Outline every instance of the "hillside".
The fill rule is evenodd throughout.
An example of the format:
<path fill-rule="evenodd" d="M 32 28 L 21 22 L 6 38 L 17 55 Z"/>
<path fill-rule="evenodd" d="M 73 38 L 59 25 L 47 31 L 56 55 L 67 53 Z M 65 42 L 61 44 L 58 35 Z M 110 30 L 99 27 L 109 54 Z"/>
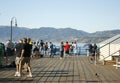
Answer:
<path fill-rule="evenodd" d="M 64 41 L 68 40 L 69 41 L 73 41 L 77 40 L 79 42 L 99 42 L 104 40 L 115 35 L 120 34 L 120 30 L 103 31 L 98 31 L 94 33 L 90 33 L 80 30 L 78 30 L 70 28 L 64 28 L 58 29 L 50 27 L 44 27 L 32 29 L 27 28 L 23 27 L 13 27 L 13 40 L 16 41 L 20 39 L 25 37 L 29 37 L 33 39 L 33 40 L 37 40 L 42 39 L 45 41 L 50 41 L 59 42 L 63 40 Z M 12 29 L 8 26 L 0 26 L 0 41 L 8 41 L 6 40 L 10 39 L 10 29 Z"/>

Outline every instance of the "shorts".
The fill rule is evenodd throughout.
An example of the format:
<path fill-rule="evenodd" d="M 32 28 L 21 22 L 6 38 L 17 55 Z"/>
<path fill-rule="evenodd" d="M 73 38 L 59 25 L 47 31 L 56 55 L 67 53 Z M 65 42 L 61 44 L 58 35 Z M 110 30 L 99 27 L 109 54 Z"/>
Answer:
<path fill-rule="evenodd" d="M 23 57 L 21 60 L 21 66 L 24 66 L 25 63 L 27 65 L 30 66 L 30 57 Z"/>
<path fill-rule="evenodd" d="M 67 54 L 69 54 L 69 50 L 64 52 Z"/>
<path fill-rule="evenodd" d="M 20 57 L 16 57 L 15 62 L 16 65 L 19 65 L 20 61 Z"/>

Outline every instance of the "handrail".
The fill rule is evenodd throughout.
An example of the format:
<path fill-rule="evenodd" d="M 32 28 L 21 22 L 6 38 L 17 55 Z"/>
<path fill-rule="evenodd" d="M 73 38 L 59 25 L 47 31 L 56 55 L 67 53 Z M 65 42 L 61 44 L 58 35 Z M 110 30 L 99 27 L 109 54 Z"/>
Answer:
<path fill-rule="evenodd" d="M 120 37 L 117 38 L 109 42 L 102 46 L 98 48 L 98 50 L 111 43 L 115 41 L 120 38 Z"/>
<path fill-rule="evenodd" d="M 116 53 L 119 52 L 120 52 L 120 49 L 115 52 L 111 54 L 111 56 Z"/>
<path fill-rule="evenodd" d="M 116 53 L 120 51 L 120 50 L 117 50 L 117 51 L 108 56 L 105 57 L 101 60 L 103 60 L 109 57 L 110 56 L 111 56 Z"/>
<path fill-rule="evenodd" d="M 120 38 L 120 36 L 115 39 L 111 41 L 100 47 L 97 49 L 99 50 L 104 47 L 117 40 Z M 102 60 L 104 60 L 110 56 L 111 56 L 119 51 L 120 51 L 120 50 L 117 50 L 117 51 L 113 53 L 108 56 L 103 58 Z"/>

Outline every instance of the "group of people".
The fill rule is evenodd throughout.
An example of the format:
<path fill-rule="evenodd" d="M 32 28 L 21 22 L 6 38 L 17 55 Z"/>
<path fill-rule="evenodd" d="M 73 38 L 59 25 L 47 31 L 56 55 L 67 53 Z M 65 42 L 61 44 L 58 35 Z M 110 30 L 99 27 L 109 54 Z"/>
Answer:
<path fill-rule="evenodd" d="M 60 47 L 60 59 L 62 59 L 66 56 L 72 55 L 72 54 L 76 55 L 77 53 L 77 45 L 76 41 L 74 42 L 71 43 L 73 44 L 69 44 L 67 40 L 65 45 L 62 41 Z"/>
<path fill-rule="evenodd" d="M 32 70 L 30 65 L 30 61 L 31 57 L 32 55 L 32 57 L 37 55 L 37 57 L 40 53 L 40 52 L 45 55 L 49 55 L 51 59 L 52 58 L 54 57 L 54 44 L 51 42 L 50 41 L 48 45 L 48 42 L 45 42 L 44 44 L 43 40 L 41 40 L 38 42 L 32 42 L 30 38 L 23 38 L 25 39 L 20 39 L 18 43 L 14 44 L 9 40 L 7 43 L 6 48 L 6 54 L 5 51 L 5 45 L 1 43 L 0 44 L 0 55 L 2 55 L 9 56 L 14 55 L 16 56 L 15 60 L 16 68 L 15 76 L 22 76 L 23 72 L 22 71 L 23 67 L 25 68 L 27 72 L 28 72 L 30 73 L 26 76 L 28 77 L 32 77 Z M 59 53 L 60 51 L 60 59 L 62 59 L 67 56 L 73 55 L 77 55 L 77 47 L 78 49 L 77 43 L 76 41 L 71 43 L 70 45 L 67 40 L 65 44 L 64 44 L 63 40 L 60 44 Z M 98 45 L 94 44 L 95 45 L 89 44 L 89 53 L 93 58 L 90 59 L 94 59 L 94 57 L 97 53 L 97 46 Z M 0 65 L 2 65 L 1 58 L 2 60 L 2 56 L 0 56 Z"/>
<path fill-rule="evenodd" d="M 99 56 L 98 55 L 99 51 L 98 53 L 98 48 L 96 44 L 91 45 L 93 44 L 89 44 L 89 54 L 91 57 L 92 55 L 91 60 L 95 60 L 95 56 Z"/>
<path fill-rule="evenodd" d="M 40 55 L 41 56 L 49 55 L 51 59 L 52 58 L 53 58 L 56 50 L 56 46 L 51 42 L 47 43 L 49 42 L 45 42 L 42 40 L 38 41 L 33 43 L 33 55 L 31 56 L 35 57 Z"/>
<path fill-rule="evenodd" d="M 15 49 L 15 53 L 16 57 L 15 61 L 16 65 L 16 69 L 15 76 L 21 76 L 22 74 L 22 73 L 23 66 L 27 66 L 25 67 L 27 71 L 28 69 L 29 75 L 28 73 L 27 77 L 32 77 L 32 70 L 30 64 L 30 59 L 32 51 L 32 47 L 31 40 L 30 38 L 24 38 L 23 40 L 19 40 L 19 43 L 16 44 Z"/>
<path fill-rule="evenodd" d="M 10 40 L 6 43 L 6 47 L 3 43 L 0 43 L 0 65 L 2 65 L 3 67 L 3 58 L 5 58 L 7 59 L 4 59 L 4 60 L 8 61 L 7 58 L 9 57 L 10 57 L 11 55 L 12 58 L 10 58 L 12 62 L 13 58 L 13 57 L 12 56 L 16 56 L 15 57 L 14 63 L 15 62 L 14 64 L 16 65 L 16 69 L 15 76 L 21 76 L 22 74 L 23 65 L 24 66 L 26 66 L 26 68 L 29 73 L 27 76 L 28 77 L 32 77 L 32 70 L 30 66 L 30 59 L 32 51 L 32 47 L 31 40 L 30 38 L 26 38 L 19 40 L 19 42 L 15 44 L 16 43 L 14 43 Z M 10 65 L 14 62 L 9 63 L 11 64 L 7 64 Z"/>
<path fill-rule="evenodd" d="M 30 65 L 30 61 L 31 57 L 35 56 L 36 58 L 36 55 L 42 53 L 40 54 L 49 55 L 51 59 L 52 58 L 54 57 L 55 46 L 54 48 L 55 45 L 51 42 L 50 41 L 48 45 L 48 42 L 45 42 L 44 44 L 43 40 L 41 40 L 38 42 L 32 42 L 30 38 L 23 38 L 25 39 L 20 39 L 17 43 L 13 43 L 13 42 L 9 40 L 6 44 L 6 48 L 4 44 L 0 44 L 0 55 L 8 56 L 15 56 L 15 61 L 14 59 L 16 67 L 16 71 L 14 76 L 18 76 L 18 77 L 22 76 L 23 72 L 23 70 L 22 72 L 23 68 L 28 72 L 30 73 L 26 76 L 28 77 L 32 77 L 32 70 Z M 59 52 L 60 50 L 60 59 L 62 59 L 67 56 L 74 54 L 75 56 L 77 53 L 77 45 L 76 41 L 71 43 L 70 45 L 68 42 L 68 40 L 64 45 L 64 42 L 61 42 Z M 0 65 L 2 65 L 2 62 L 1 61 L 2 57 L 0 56 Z"/>
<path fill-rule="evenodd" d="M 44 55 L 49 55 L 51 59 L 52 58 L 53 58 L 55 54 L 56 48 L 56 46 L 51 42 L 47 43 L 49 42 L 43 42 L 43 40 L 39 40 L 41 41 L 34 42 L 33 46 L 33 54 L 35 55 L 37 54 L 34 54 L 34 52 L 39 52 Z M 65 42 L 61 42 L 60 45 L 59 49 L 60 55 L 60 59 L 64 58 L 65 56 L 74 54 L 75 56 L 77 53 L 77 42 L 76 41 L 71 43 L 70 45 L 67 40 L 65 44 L 63 43 Z M 34 48 L 35 46 L 35 50 Z"/>

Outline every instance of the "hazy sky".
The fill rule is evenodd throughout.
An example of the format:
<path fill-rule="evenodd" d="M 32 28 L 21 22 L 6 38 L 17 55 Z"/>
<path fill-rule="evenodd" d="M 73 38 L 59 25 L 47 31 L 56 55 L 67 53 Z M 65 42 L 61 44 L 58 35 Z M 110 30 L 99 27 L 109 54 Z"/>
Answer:
<path fill-rule="evenodd" d="M 0 0 L 0 25 L 10 26 L 10 21 L 12 17 L 16 17 L 17 21 L 19 27 L 24 27 L 33 28 L 46 27 L 65 28 L 70 27 L 78 30 L 82 30 L 88 32 L 93 32 L 107 30 L 120 29 L 120 0 Z"/>

